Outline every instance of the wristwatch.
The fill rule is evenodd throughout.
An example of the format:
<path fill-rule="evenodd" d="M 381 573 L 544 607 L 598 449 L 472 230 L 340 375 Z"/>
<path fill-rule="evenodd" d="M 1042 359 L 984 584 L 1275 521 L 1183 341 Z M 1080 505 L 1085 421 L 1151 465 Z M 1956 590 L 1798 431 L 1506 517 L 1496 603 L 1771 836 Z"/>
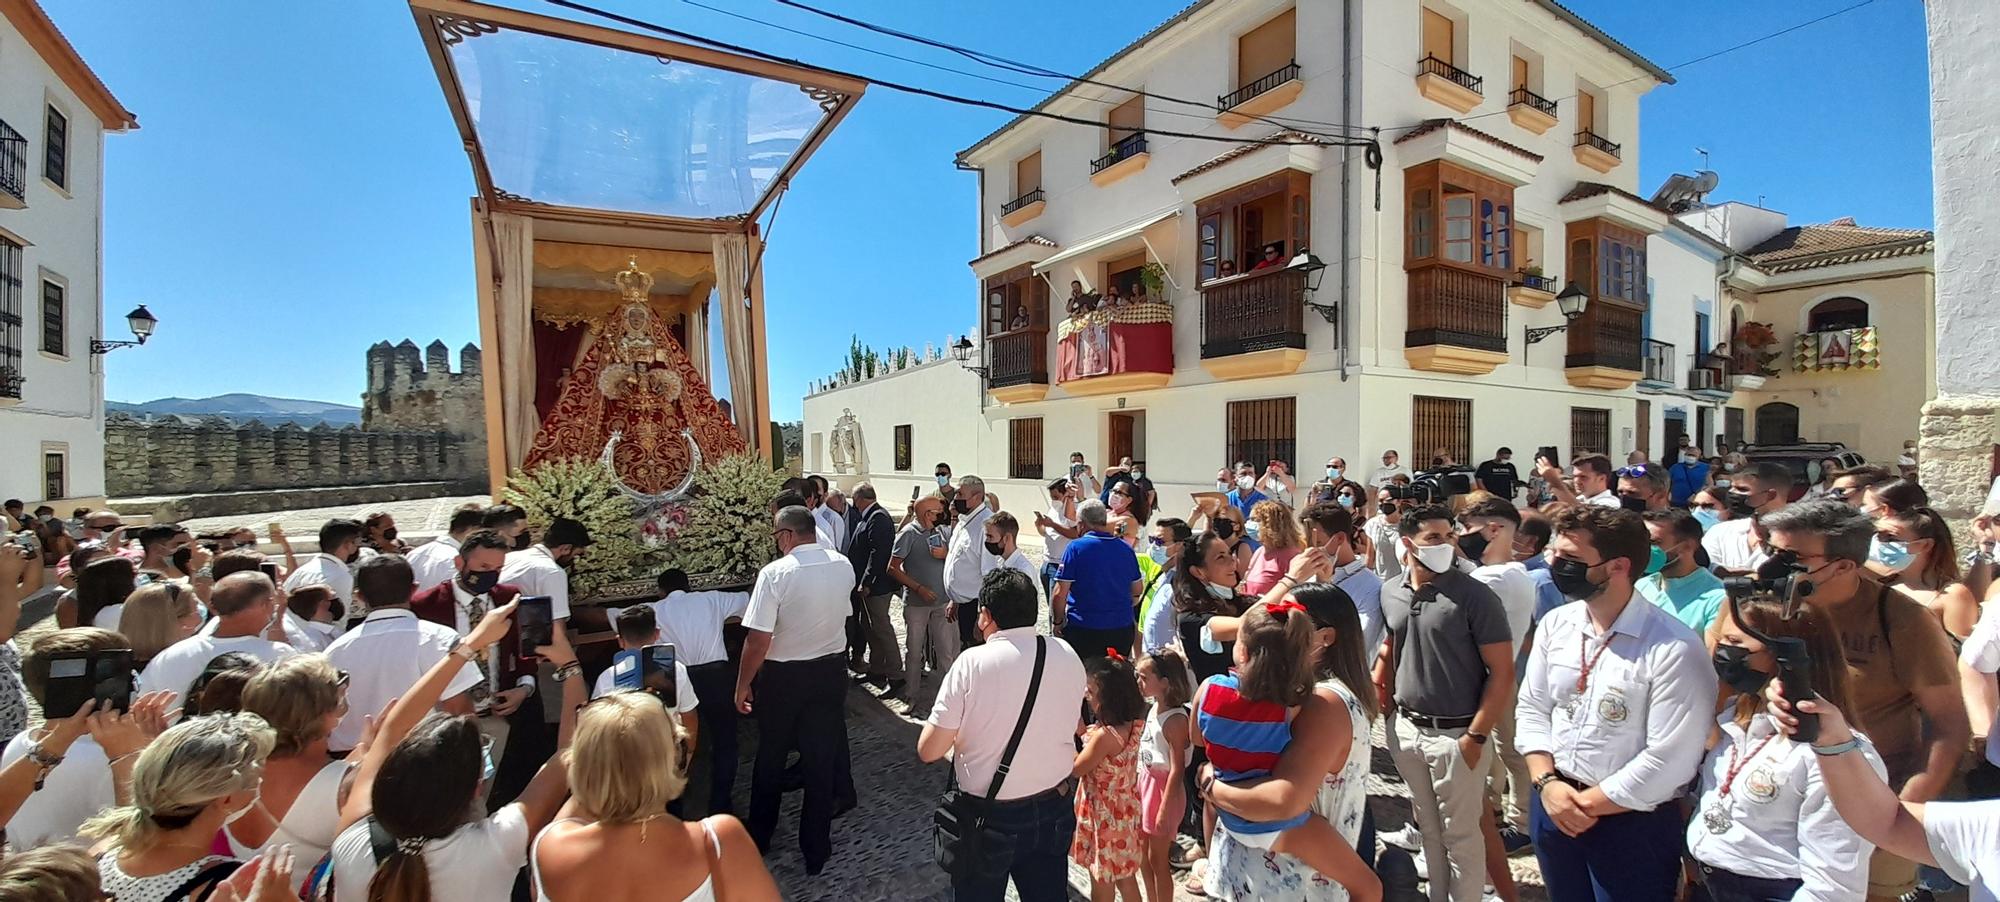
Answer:
<path fill-rule="evenodd" d="M 1489 734 L 1483 734 L 1468 732 L 1463 734 L 1477 745 L 1484 745 L 1489 741 Z"/>
<path fill-rule="evenodd" d="M 1550 771 L 1533 779 L 1531 784 L 1538 794 L 1547 785 L 1560 779 L 1559 774 L 1554 771 Z"/>

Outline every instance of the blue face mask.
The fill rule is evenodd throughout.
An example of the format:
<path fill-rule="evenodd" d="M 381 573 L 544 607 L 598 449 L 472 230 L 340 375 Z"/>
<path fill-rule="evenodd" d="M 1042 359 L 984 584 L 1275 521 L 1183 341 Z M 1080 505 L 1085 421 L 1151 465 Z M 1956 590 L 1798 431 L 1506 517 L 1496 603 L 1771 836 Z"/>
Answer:
<path fill-rule="evenodd" d="M 1900 572 L 1910 566 L 1914 556 L 1906 542 L 1894 540 L 1885 541 L 1878 536 L 1871 540 L 1869 560 L 1889 569 L 1893 572 Z"/>
<path fill-rule="evenodd" d="M 1341 479 L 1342 472 L 1339 468 L 1333 467 L 1326 468 L 1327 479 L 1330 481 L 1337 481 Z"/>
<path fill-rule="evenodd" d="M 1705 509 L 1696 509 L 1692 511 L 1692 515 L 1705 531 L 1713 528 L 1722 521 L 1719 512 Z"/>
<path fill-rule="evenodd" d="M 1157 565 L 1164 566 L 1168 559 L 1168 553 L 1166 548 L 1162 545 L 1155 543 L 1151 543 L 1147 550 L 1148 557 Z"/>
<path fill-rule="evenodd" d="M 1657 546 L 1652 546 L 1647 567 L 1645 571 L 1647 575 L 1658 573 L 1663 570 L 1669 561 L 1665 552 Z"/>
<path fill-rule="evenodd" d="M 1335 500 L 1339 506 L 1345 509 L 1352 509 L 1355 505 L 1355 499 L 1350 495 L 1338 495 Z"/>
<path fill-rule="evenodd" d="M 1247 524 L 1245 530 L 1245 534 L 1247 538 L 1254 542 L 1261 542 L 1261 527 L 1259 523 L 1253 521 Z"/>

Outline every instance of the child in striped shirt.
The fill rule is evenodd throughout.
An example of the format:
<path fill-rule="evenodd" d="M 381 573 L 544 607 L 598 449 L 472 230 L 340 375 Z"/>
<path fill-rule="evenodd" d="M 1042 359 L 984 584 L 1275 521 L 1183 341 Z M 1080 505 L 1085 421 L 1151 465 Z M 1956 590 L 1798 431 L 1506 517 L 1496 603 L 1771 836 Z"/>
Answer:
<path fill-rule="evenodd" d="M 1315 645 L 1315 624 L 1302 604 L 1289 600 L 1253 604 L 1243 618 L 1234 649 L 1235 669 L 1206 679 L 1195 695 L 1194 743 L 1204 746 L 1212 771 L 1206 778 L 1235 784 L 1271 775 L 1291 739 L 1291 722 L 1313 691 L 1311 656 Z M 1280 821 L 1252 821 L 1217 808 L 1218 824 L 1244 845 L 1290 855 L 1332 878 L 1339 860 L 1331 853 L 1346 842 L 1325 818 L 1308 811 Z"/>

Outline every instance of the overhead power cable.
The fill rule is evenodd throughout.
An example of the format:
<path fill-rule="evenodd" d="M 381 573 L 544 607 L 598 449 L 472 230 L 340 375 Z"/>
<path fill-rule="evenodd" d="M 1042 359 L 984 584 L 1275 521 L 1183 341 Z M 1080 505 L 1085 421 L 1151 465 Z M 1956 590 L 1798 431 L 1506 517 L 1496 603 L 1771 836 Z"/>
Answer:
<path fill-rule="evenodd" d="M 675 29 L 571 0 L 544 0 L 551 4 L 665 36 L 786 65 L 823 71 L 829 70 L 801 61 Z M 1019 115 L 1099 128 L 1105 124 L 1098 121 L 1035 110 L 983 99 L 969 97 L 869 76 L 859 76 L 874 85 L 900 92 L 963 105 L 982 107 Z M 1234 138 L 1229 136 L 1148 129 L 1150 134 L 1247 146 L 1290 145 L 1375 146 L 1374 139 L 1334 136 L 1309 136 L 1304 140 L 1273 136 L 1265 139 Z"/>

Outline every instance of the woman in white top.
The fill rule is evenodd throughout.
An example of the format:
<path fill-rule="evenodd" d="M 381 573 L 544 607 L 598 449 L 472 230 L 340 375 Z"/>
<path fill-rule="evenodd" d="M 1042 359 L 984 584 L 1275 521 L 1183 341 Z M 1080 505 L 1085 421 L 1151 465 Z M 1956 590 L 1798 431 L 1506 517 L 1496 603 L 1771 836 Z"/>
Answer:
<path fill-rule="evenodd" d="M 287 842 L 308 868 L 326 854 L 338 834 L 340 818 L 338 795 L 347 764 L 330 757 L 326 740 L 348 708 L 346 697 L 347 674 L 334 668 L 324 654 L 307 654 L 275 662 L 252 676 L 241 693 L 241 710 L 261 716 L 275 730 L 275 745 L 265 765 L 256 806 L 245 816 L 224 828 L 224 836 L 236 857 L 247 859 L 274 845 Z M 294 877 L 292 889 L 295 894 L 308 875 L 303 868 Z"/>
<path fill-rule="evenodd" d="M 140 671 L 156 655 L 167 647 L 195 634 L 202 624 L 195 594 L 179 584 L 169 582 L 150 584 L 131 593 L 117 617 L 116 631 L 125 637 L 133 650 L 134 668 Z"/>
<path fill-rule="evenodd" d="M 703 902 L 720 898 L 758 902 L 781 898 L 754 842 L 738 819 L 724 813 L 696 823 L 684 823 L 665 809 L 684 790 L 689 752 L 685 736 L 655 697 L 639 692 L 617 692 L 594 701 L 579 714 L 567 775 L 575 797 L 567 810 L 576 814 L 551 823 L 535 840 L 531 855 L 536 892 L 543 902 L 609 902 L 668 900 Z"/>
<path fill-rule="evenodd" d="M 158 902 L 172 898 L 206 899 L 218 884 L 243 865 L 236 858 L 216 852 L 217 831 L 254 805 L 264 760 L 274 745 L 274 732 L 255 714 L 195 717 L 170 728 L 139 752 L 132 770 L 129 805 L 112 807 L 83 825 L 84 835 L 105 841 L 98 863 L 103 895 L 125 902 Z"/>
<path fill-rule="evenodd" d="M 482 817 L 476 802 L 493 772 L 492 750 L 469 717 L 431 713 L 460 668 L 503 637 L 517 602 L 492 610 L 448 655 L 441 659 L 375 723 L 378 731 L 350 756 L 360 760 L 330 855 L 334 902 L 360 902 L 375 897 L 410 902 L 482 902 L 508 898 L 520 868 L 526 865 L 530 837 L 553 819 L 569 791 L 560 753 L 545 764 L 518 798 L 489 817 Z M 535 650 L 553 664 L 563 689 L 557 750 L 567 749 L 577 709 L 586 702 L 584 681 L 563 629 L 558 628 L 552 645 Z"/>
<path fill-rule="evenodd" d="M 1847 702 L 1847 674 L 1837 631 L 1819 610 L 1803 603 L 1786 619 L 1782 603 L 1765 595 L 1740 601 L 1740 624 L 1726 604 L 1716 622 L 1714 664 L 1723 687 L 1736 694 L 1719 719 L 1720 737 L 1700 768 L 1700 790 L 1686 834 L 1687 847 L 1714 902 L 1749 902 L 1766 899 L 1862 900 L 1868 893 L 1868 864 L 1874 846 L 1856 834 L 1829 802 L 1812 748 L 1787 736 L 1763 709 L 1762 693 L 1779 667 L 1770 649 L 1750 632 L 1802 640 L 1813 661 L 1813 690 L 1826 705 L 1844 706 Z M 1863 751 L 1878 775 L 1887 773 L 1871 747 L 1861 738 Z"/>
<path fill-rule="evenodd" d="M 1281 820 L 1308 811 L 1327 818 L 1352 849 L 1361 831 L 1371 764 L 1370 725 L 1377 714 L 1358 609 L 1347 593 L 1331 583 L 1297 585 L 1288 596 L 1305 607 L 1316 628 L 1314 667 L 1317 681 L 1313 695 L 1292 722 L 1292 738 L 1270 778 L 1255 784 L 1231 785 L 1207 778 L 1202 790 L 1210 803 L 1237 815 L 1257 820 Z M 1381 900 L 1381 883 L 1356 852 L 1341 874 L 1324 875 L 1293 857 L 1244 845 L 1219 827 L 1213 840 L 1211 876 L 1205 889 L 1213 897 L 1226 900 Z"/>

